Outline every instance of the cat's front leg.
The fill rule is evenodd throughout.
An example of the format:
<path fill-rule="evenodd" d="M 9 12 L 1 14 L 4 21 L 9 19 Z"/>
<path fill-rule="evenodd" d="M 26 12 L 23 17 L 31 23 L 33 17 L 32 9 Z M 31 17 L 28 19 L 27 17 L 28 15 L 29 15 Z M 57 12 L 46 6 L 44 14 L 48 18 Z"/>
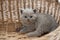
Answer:
<path fill-rule="evenodd" d="M 26 35 L 29 37 L 35 37 L 42 36 L 40 35 L 44 32 L 42 32 L 42 28 L 38 26 L 35 31 L 27 33 Z"/>
<path fill-rule="evenodd" d="M 20 31 L 20 33 L 24 33 L 28 32 L 27 27 L 23 27 Z"/>
<path fill-rule="evenodd" d="M 30 32 L 34 30 L 34 28 L 28 27 L 23 27 L 20 31 L 20 33 L 25 33 L 23 34 Z"/>
<path fill-rule="evenodd" d="M 38 32 L 36 31 L 35 31 L 33 32 L 32 32 L 25 34 L 29 37 L 37 37 L 42 35 Z"/>

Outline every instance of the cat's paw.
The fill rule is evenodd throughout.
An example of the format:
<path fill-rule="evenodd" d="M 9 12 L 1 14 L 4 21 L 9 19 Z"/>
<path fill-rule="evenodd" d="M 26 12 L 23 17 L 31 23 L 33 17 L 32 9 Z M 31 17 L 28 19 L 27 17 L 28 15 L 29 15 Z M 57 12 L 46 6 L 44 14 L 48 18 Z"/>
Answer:
<path fill-rule="evenodd" d="M 34 35 L 32 33 L 28 33 L 26 34 L 28 37 L 32 37 Z"/>
<path fill-rule="evenodd" d="M 26 32 L 24 30 L 20 30 L 20 33 L 23 34 Z"/>
<path fill-rule="evenodd" d="M 20 30 L 20 33 L 23 34 L 27 33 L 27 29 L 24 28 Z"/>
<path fill-rule="evenodd" d="M 35 32 L 32 32 L 25 34 L 29 37 L 36 37 L 40 36 L 40 34 Z"/>

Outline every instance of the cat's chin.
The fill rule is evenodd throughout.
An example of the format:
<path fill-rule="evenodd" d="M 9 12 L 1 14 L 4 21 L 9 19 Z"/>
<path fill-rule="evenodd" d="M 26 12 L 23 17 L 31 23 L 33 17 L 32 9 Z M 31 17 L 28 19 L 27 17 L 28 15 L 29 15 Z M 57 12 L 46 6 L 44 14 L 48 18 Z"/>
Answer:
<path fill-rule="evenodd" d="M 24 24 L 31 24 L 31 22 L 27 22 Z"/>
<path fill-rule="evenodd" d="M 31 22 L 27 22 L 28 23 L 25 23 L 29 25 L 33 23 Z"/>

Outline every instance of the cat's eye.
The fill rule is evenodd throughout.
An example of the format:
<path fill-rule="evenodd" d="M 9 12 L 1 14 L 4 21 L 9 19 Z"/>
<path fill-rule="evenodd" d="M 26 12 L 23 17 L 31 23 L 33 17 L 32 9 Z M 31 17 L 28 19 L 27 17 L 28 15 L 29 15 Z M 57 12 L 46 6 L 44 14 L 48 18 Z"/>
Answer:
<path fill-rule="evenodd" d="M 27 16 L 23 16 L 26 18 L 27 18 Z"/>
<path fill-rule="evenodd" d="M 30 16 L 31 19 L 33 16 Z"/>

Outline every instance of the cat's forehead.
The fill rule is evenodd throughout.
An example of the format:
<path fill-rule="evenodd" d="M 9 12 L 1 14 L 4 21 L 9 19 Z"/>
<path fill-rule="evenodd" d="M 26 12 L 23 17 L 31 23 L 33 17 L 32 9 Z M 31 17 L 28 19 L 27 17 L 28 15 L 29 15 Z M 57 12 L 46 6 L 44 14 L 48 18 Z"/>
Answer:
<path fill-rule="evenodd" d="M 23 13 L 34 13 L 33 10 L 34 9 L 25 9 L 24 8 Z"/>

